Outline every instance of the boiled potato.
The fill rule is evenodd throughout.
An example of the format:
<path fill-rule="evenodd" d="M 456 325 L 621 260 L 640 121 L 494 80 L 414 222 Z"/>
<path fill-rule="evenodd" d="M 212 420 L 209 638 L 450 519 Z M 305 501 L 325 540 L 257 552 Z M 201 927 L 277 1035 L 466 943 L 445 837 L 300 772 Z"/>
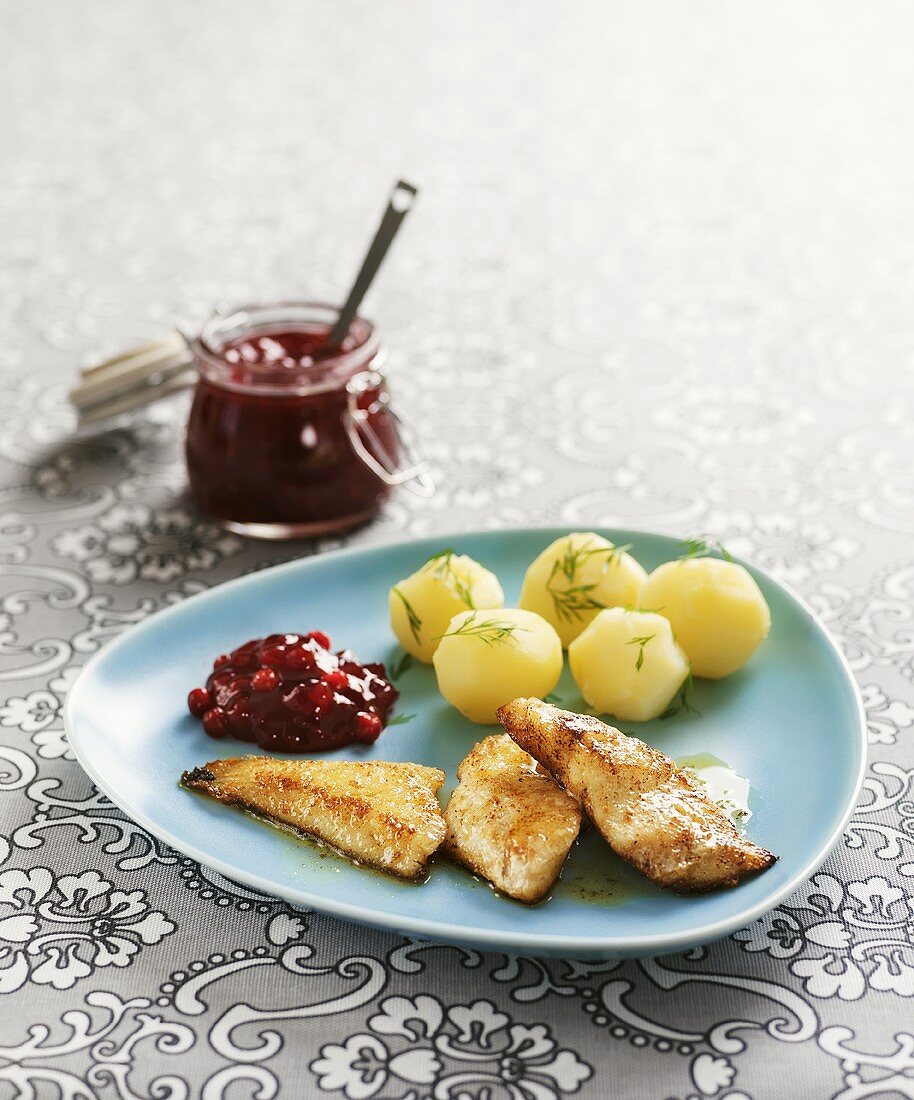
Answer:
<path fill-rule="evenodd" d="M 641 606 L 655 608 L 671 623 L 676 640 L 689 658 L 694 675 L 715 679 L 727 676 L 742 667 L 769 632 L 771 620 L 768 606 L 757 584 L 744 567 L 736 563 L 708 557 L 664 563 L 651 573 L 641 594 Z"/>
<path fill-rule="evenodd" d="M 532 696 L 542 698 L 555 688 L 562 670 L 562 648 L 560 639 L 551 625 L 535 613 L 518 608 L 484 611 L 465 611 L 453 617 L 434 655 L 433 662 L 440 691 L 444 698 L 472 721 L 483 724 L 495 724 L 497 708 L 519 697 Z"/>
<path fill-rule="evenodd" d="M 600 713 L 610 714 L 624 721 L 647 721 L 664 713 L 689 675 L 689 661 L 674 639 L 669 621 L 659 614 L 613 608 L 600 611 L 569 647 L 569 662 L 574 679 L 588 704 Z"/>
<path fill-rule="evenodd" d="M 552 543 L 534 560 L 526 571 L 520 599 L 520 607 L 536 612 L 553 625 L 566 648 L 605 606 L 638 605 L 641 588 L 648 574 L 629 553 L 617 551 L 612 543 L 595 533 L 570 533 Z"/>
<path fill-rule="evenodd" d="M 421 661 L 430 664 L 439 643 L 438 639 L 447 629 L 452 618 L 461 611 L 477 608 L 501 608 L 504 602 L 503 591 L 496 576 L 470 557 L 447 550 L 431 558 L 417 571 L 393 587 L 390 592 L 389 603 L 392 629 L 405 650 Z"/>

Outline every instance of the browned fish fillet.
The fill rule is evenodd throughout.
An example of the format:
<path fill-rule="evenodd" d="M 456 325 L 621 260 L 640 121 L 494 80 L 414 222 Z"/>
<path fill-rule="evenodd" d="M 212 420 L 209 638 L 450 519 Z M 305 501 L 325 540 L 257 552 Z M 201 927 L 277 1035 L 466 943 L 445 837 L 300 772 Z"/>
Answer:
<path fill-rule="evenodd" d="M 537 759 L 565 788 L 580 799 L 584 808 L 614 851 L 655 882 L 681 893 L 700 892 L 737 884 L 743 876 L 769 867 L 777 857 L 741 836 L 724 813 L 665 754 L 591 717 L 562 710 L 536 699 L 518 699 L 500 708 L 497 716 L 517 744 Z"/>
<path fill-rule="evenodd" d="M 261 755 L 213 761 L 182 775 L 183 787 L 204 793 L 221 802 L 247 810 L 279 826 L 325 842 L 352 859 L 407 879 L 422 875 L 428 860 L 444 840 L 445 826 L 436 793 L 445 779 L 443 771 L 411 763 L 334 761 L 282 760 Z"/>
<path fill-rule="evenodd" d="M 580 829 L 582 814 L 577 800 L 558 786 L 553 779 L 538 769 L 535 761 L 505 734 L 489 736 L 475 746 L 458 767 L 458 783 L 444 811 L 448 830 L 442 850 L 491 882 L 504 893 L 525 902 L 538 902 L 549 892 Z"/>

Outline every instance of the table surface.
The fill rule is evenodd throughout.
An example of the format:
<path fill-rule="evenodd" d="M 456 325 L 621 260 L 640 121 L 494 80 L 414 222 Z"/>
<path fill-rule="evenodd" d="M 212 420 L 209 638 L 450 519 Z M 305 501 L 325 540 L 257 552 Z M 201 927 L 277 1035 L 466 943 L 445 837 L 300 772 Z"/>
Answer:
<path fill-rule="evenodd" d="M 914 227 L 909 4 L 889 2 L 576 4 L 372 4 L 358 0 L 172 5 L 51 2 L 2 8 L 0 222 L 0 409 L 0 1083 L 10 1096 L 443 1098 L 764 1097 L 914 1096 L 914 542 Z M 197 323 L 216 302 L 342 294 L 393 177 L 419 182 L 423 195 L 368 305 L 387 333 L 395 397 L 420 425 L 441 490 L 428 502 L 401 492 L 377 523 L 346 541 L 367 544 L 462 527 L 615 524 L 677 534 L 708 533 L 795 585 L 823 616 L 848 655 L 867 704 L 871 757 L 863 799 L 838 850 L 809 885 L 757 924 L 703 950 L 652 960 L 597 964 L 476 954 L 364 930 L 251 893 L 158 845 L 100 798 L 67 751 L 60 706 L 81 663 L 110 639 L 164 607 L 240 573 L 340 544 L 253 544 L 215 530 L 186 505 L 180 451 L 184 403 L 161 404 L 124 429 L 75 441 L 64 395 L 79 365 L 176 322 Z"/>

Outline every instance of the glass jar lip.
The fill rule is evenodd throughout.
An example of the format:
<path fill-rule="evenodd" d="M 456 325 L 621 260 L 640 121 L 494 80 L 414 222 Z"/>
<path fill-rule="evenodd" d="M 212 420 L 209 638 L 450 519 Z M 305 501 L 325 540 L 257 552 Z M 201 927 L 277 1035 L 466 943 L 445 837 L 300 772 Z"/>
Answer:
<path fill-rule="evenodd" d="M 282 395 L 304 395 L 341 389 L 354 374 L 368 366 L 379 367 L 383 361 L 380 334 L 374 323 L 358 315 L 353 321 L 349 332 L 357 337 L 356 345 L 308 365 L 284 369 L 282 378 L 238 378 L 237 366 L 226 361 L 221 351 L 230 341 L 252 332 L 267 336 L 272 332 L 331 328 L 339 316 L 339 306 L 316 300 L 281 300 L 273 302 L 251 303 L 216 309 L 190 344 L 198 371 L 203 378 L 223 388 L 247 394 Z"/>

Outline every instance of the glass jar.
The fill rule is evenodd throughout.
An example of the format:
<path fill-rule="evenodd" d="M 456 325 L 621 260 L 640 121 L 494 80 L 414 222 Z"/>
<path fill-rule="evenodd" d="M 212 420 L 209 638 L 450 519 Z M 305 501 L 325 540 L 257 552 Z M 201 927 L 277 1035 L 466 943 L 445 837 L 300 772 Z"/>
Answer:
<path fill-rule="evenodd" d="M 284 302 L 268 305 L 248 306 L 214 314 L 191 345 L 199 377 L 187 427 L 186 456 L 191 494 L 201 510 L 235 532 L 263 538 L 291 538 L 327 534 L 360 524 L 375 516 L 394 485 L 407 484 L 422 496 L 433 490 L 423 464 L 415 459 L 408 428 L 393 410 L 381 368 L 385 355 L 378 331 L 370 321 L 356 317 L 341 347 L 328 348 L 325 341 L 339 313 L 334 306 L 312 302 Z"/>

